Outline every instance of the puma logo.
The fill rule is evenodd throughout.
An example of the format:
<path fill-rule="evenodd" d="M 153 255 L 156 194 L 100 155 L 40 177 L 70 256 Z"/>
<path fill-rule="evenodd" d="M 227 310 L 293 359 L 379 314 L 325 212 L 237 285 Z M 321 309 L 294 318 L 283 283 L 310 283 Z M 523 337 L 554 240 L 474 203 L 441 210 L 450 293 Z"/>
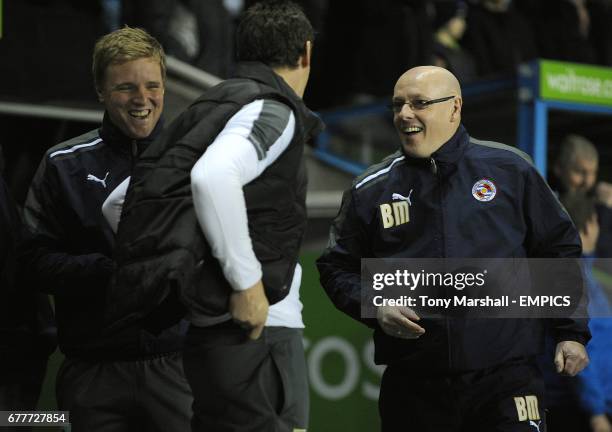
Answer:
<path fill-rule="evenodd" d="M 411 198 L 410 198 L 413 191 L 413 189 L 411 189 L 409 193 L 408 197 L 404 197 L 404 196 L 398 193 L 393 193 L 392 196 L 392 200 L 400 200 L 408 202 L 408 203 L 410 206 L 412 205 L 411 200 Z"/>
<path fill-rule="evenodd" d="M 530 420 L 530 426 L 532 426 L 539 432 L 540 432 L 540 426 L 541 422 L 540 420 L 537 424 L 532 420 Z"/>
<path fill-rule="evenodd" d="M 108 171 L 103 179 L 99 179 L 99 178 L 92 174 L 88 174 L 87 179 L 88 181 L 92 181 L 97 182 L 102 184 L 105 189 L 107 187 L 106 182 L 106 180 L 109 174 L 109 172 Z"/>

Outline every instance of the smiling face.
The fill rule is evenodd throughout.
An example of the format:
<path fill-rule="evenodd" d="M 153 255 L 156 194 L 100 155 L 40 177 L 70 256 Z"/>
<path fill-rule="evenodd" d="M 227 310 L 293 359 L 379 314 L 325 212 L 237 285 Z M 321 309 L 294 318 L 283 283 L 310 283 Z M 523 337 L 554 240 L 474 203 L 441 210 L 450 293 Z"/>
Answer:
<path fill-rule="evenodd" d="M 103 103 L 112 123 L 118 127 L 126 136 L 136 139 L 143 139 L 150 135 L 158 121 L 163 109 L 164 95 L 164 86 L 160 64 L 158 59 L 151 57 L 147 57 L 120 63 L 111 63 L 106 69 L 101 87 L 98 91 L 99 100 Z"/>
<path fill-rule="evenodd" d="M 393 103 L 398 109 L 394 110 L 394 124 L 399 135 L 404 153 L 409 156 L 420 158 L 428 157 L 452 137 L 459 126 L 462 101 L 459 84 L 455 77 L 445 69 L 432 66 L 424 66 L 411 69 L 401 76 L 394 89 Z M 455 97 L 428 105 L 423 102 L 450 97 Z"/>

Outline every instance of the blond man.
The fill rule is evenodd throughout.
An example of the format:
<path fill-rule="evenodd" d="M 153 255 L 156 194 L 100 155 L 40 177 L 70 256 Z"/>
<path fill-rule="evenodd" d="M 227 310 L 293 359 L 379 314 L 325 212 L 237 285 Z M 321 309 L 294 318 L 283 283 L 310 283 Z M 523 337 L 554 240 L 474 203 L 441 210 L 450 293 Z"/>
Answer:
<path fill-rule="evenodd" d="M 157 335 L 148 332 L 142 322 L 135 322 L 119 331 L 109 333 L 104 324 L 107 289 L 114 267 L 111 256 L 114 245 L 114 234 L 102 215 L 102 206 L 109 195 L 130 173 L 135 159 L 162 130 L 161 115 L 164 101 L 165 61 L 163 49 L 157 41 L 143 30 L 126 27 L 102 37 L 95 46 L 93 57 L 93 72 L 97 95 L 105 110 L 102 127 L 52 147 L 46 152 L 30 188 L 25 209 L 26 222 L 33 236 L 29 257 L 31 267 L 39 281 L 39 289 L 54 295 L 60 348 L 66 357 L 57 376 L 56 390 L 59 409 L 69 411 L 73 432 L 120 431 L 183 431 L 189 429 L 191 392 L 183 376 L 181 352 L 183 339 L 177 325 Z"/>

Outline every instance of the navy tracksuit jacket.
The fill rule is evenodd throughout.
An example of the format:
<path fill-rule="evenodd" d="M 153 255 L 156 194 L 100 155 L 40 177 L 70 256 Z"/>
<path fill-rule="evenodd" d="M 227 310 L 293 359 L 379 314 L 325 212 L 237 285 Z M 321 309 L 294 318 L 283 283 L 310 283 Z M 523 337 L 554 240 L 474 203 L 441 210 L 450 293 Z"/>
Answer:
<path fill-rule="evenodd" d="M 508 319 L 454 319 L 421 320 L 419 324 L 426 328 L 426 334 L 419 339 L 407 340 L 390 337 L 381 330 L 375 319 L 363 319 L 360 313 L 360 258 L 402 258 L 530 258 L 579 257 L 582 251 L 579 236 L 569 217 L 527 156 L 515 148 L 496 143 L 474 140 L 461 125 L 454 136 L 429 158 L 414 159 L 397 152 L 361 175 L 345 193 L 340 211 L 330 231 L 330 245 L 317 262 L 323 287 L 338 309 L 375 329 L 375 359 L 377 363 L 413 365 L 418 374 L 426 370 L 451 372 L 483 369 L 514 359 L 534 356 L 543 349 L 543 324 L 552 326 L 558 340 L 575 340 L 584 344 L 590 337 L 586 322 L 567 319 L 548 320 Z M 409 204 L 407 215 L 393 213 L 393 203 L 404 200 Z"/>

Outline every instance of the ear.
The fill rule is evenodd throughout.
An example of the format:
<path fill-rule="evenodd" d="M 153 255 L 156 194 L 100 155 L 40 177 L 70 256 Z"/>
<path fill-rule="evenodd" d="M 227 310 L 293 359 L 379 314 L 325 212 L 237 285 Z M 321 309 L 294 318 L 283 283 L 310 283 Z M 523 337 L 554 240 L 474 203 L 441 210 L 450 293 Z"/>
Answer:
<path fill-rule="evenodd" d="M 451 122 L 461 121 L 462 100 L 462 96 L 457 96 L 454 98 L 453 105 L 453 109 L 451 115 Z"/>
<path fill-rule="evenodd" d="M 104 96 L 102 91 L 98 88 L 96 88 L 96 92 L 99 102 L 104 103 Z"/>
<path fill-rule="evenodd" d="M 299 61 L 300 66 L 304 68 L 308 68 L 311 64 L 312 46 L 312 42 L 310 41 L 306 41 L 304 51 L 304 55 L 300 56 Z"/>

